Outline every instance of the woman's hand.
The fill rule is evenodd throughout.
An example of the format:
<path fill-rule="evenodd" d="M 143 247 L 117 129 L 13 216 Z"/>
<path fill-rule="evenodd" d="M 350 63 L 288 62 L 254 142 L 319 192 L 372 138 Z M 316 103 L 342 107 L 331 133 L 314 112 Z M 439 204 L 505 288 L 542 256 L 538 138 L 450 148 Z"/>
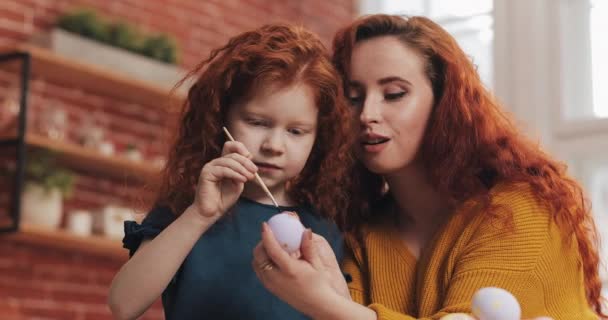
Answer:
<path fill-rule="evenodd" d="M 265 222 L 262 227 L 262 240 L 254 250 L 253 267 L 258 277 L 266 288 L 274 294 L 301 312 L 314 317 L 317 313 L 333 307 L 327 303 L 336 299 L 351 300 L 347 285 L 341 272 L 337 261 L 332 249 L 324 238 L 307 230 L 304 233 L 301 246 L 301 254 L 299 259 L 285 252 L 276 240 L 268 226 Z"/>
<path fill-rule="evenodd" d="M 474 317 L 466 314 L 461 313 L 457 313 L 455 314 L 451 314 L 441 317 L 440 320 L 476 320 L 478 319 Z M 528 320 L 553 320 L 553 318 L 547 317 L 539 317 L 530 319 Z"/>
<path fill-rule="evenodd" d="M 251 155 L 243 144 L 239 142 L 228 141 L 224 145 L 222 151 L 222 156 L 211 161 L 204 165 L 199 176 L 195 194 L 195 199 L 192 205 L 200 215 L 206 218 L 212 218 L 217 219 L 223 215 L 229 208 L 233 206 L 243 191 L 245 182 L 254 179 L 254 175 L 257 170 L 256 165 L 250 160 Z"/>

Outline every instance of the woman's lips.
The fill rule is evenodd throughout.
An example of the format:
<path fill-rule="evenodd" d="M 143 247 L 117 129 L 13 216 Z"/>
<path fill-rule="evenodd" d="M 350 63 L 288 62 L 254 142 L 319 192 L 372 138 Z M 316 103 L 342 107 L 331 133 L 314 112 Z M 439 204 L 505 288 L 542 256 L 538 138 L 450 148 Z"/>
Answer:
<path fill-rule="evenodd" d="M 369 152 L 379 152 L 385 148 L 387 144 L 390 140 L 390 138 L 373 132 L 368 132 L 360 136 L 360 142 L 364 151 Z"/>
<path fill-rule="evenodd" d="M 387 147 L 388 143 L 391 139 L 386 139 L 384 140 L 373 141 L 363 142 L 361 143 L 362 147 L 363 150 L 368 153 L 378 153 Z"/>

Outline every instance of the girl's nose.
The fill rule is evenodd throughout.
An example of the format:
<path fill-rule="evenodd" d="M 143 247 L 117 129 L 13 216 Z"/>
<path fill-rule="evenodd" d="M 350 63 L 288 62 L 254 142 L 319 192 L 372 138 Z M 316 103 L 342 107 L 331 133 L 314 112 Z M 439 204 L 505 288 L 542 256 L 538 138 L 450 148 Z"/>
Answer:
<path fill-rule="evenodd" d="M 285 149 L 284 137 L 278 130 L 274 130 L 268 134 L 261 146 L 262 151 L 274 155 L 279 155 L 284 153 Z"/>

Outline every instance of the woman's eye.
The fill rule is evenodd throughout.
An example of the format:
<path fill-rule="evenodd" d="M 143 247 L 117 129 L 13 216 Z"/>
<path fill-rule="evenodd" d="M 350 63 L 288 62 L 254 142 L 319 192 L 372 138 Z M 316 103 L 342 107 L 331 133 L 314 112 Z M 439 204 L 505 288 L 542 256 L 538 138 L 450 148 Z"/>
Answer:
<path fill-rule="evenodd" d="M 385 95 L 385 99 L 388 100 L 396 100 L 402 98 L 407 93 L 404 91 L 399 91 L 401 92 L 390 93 L 386 93 Z"/>

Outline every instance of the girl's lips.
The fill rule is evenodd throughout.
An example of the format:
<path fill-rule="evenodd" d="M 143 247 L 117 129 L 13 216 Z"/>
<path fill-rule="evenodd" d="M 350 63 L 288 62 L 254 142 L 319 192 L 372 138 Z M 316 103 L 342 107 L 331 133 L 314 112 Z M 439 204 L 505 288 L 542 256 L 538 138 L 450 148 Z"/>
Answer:
<path fill-rule="evenodd" d="M 272 170 L 279 170 L 282 168 L 278 166 L 273 164 L 267 163 L 255 163 L 259 170 L 269 171 Z"/>

